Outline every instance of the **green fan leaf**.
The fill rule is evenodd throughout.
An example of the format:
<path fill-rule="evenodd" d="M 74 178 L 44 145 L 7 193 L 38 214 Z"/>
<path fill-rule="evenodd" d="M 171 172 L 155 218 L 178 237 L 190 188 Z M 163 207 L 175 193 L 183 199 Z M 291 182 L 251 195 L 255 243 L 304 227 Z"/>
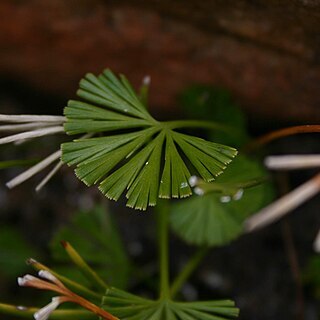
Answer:
<path fill-rule="evenodd" d="M 237 237 L 242 233 L 242 224 L 245 218 L 254 213 L 272 200 L 273 192 L 272 187 L 269 183 L 265 183 L 245 190 L 241 198 L 237 200 L 232 200 L 228 202 L 223 202 L 233 198 L 228 195 L 221 192 L 211 192 L 201 196 L 195 196 L 180 202 L 174 205 L 170 216 L 171 226 L 175 232 L 177 234 L 188 243 L 199 245 L 213 246 L 226 244 Z M 266 176 L 266 171 L 258 162 L 251 160 L 244 156 L 238 156 L 227 169 L 224 174 L 216 179 L 215 182 L 219 187 L 226 186 L 233 192 L 238 191 L 232 186 L 237 186 L 239 183 Z"/>
<path fill-rule="evenodd" d="M 61 250 L 60 240 L 65 240 L 73 244 L 82 253 L 85 260 L 92 265 L 100 276 L 118 287 L 125 288 L 128 280 L 130 266 L 127 255 L 123 247 L 121 240 L 111 216 L 102 206 L 96 206 L 94 209 L 86 212 L 79 212 L 75 214 L 70 224 L 61 228 L 55 235 L 51 242 L 51 248 L 53 255 L 57 262 L 60 262 L 60 270 L 66 275 L 70 274 L 73 278 L 77 275 L 73 266 L 70 262 L 70 259 L 66 253 Z M 85 281 L 79 272 L 80 277 L 76 280 Z"/>
<path fill-rule="evenodd" d="M 70 101 L 65 109 L 66 118 L 65 131 L 69 134 L 91 133 L 90 134 L 104 133 L 105 136 L 94 137 L 76 140 L 62 145 L 62 160 L 69 165 L 76 165 L 75 170 L 77 177 L 89 186 L 98 184 L 100 191 L 110 199 L 117 200 L 125 192 L 128 200 L 127 205 L 132 208 L 145 210 L 149 206 L 156 206 L 157 198 L 186 197 L 192 194 L 188 181 L 191 172 L 195 171 L 206 181 L 211 181 L 223 171 L 237 153 L 235 149 L 227 146 L 211 142 L 175 131 L 171 122 L 158 122 L 149 114 L 146 107 L 134 91 L 125 76 L 116 77 L 109 69 L 97 77 L 89 73 L 80 83 L 80 89 L 77 94 L 87 102 Z"/>
<path fill-rule="evenodd" d="M 156 301 L 145 299 L 117 289 L 115 288 L 110 288 L 106 293 L 102 301 L 102 307 L 123 320 L 201 320 L 205 319 L 212 320 L 225 320 L 237 318 L 239 311 L 237 307 L 236 309 L 234 302 L 229 300 L 206 301 L 192 302 L 178 302 L 170 300 L 161 300 Z"/>

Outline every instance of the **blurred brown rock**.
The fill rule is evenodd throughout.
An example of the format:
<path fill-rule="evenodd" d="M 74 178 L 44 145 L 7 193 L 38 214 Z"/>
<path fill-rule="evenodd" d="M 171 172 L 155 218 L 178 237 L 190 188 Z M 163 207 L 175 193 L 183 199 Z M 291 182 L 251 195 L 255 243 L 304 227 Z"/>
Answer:
<path fill-rule="evenodd" d="M 36 88 L 68 98 L 73 97 L 80 78 L 88 71 L 98 72 L 107 67 L 126 74 L 137 86 L 146 73 L 152 77 L 151 102 L 155 107 L 171 111 L 176 102 L 176 95 L 188 85 L 195 83 L 209 83 L 229 88 L 246 109 L 257 119 L 271 120 L 276 119 L 289 122 L 320 122 L 320 96 L 320 0 L 232 0 L 190 0 L 106 1 L 98 0 L 88 1 L 37 0 L 23 1 L 1 0 L 0 5 L 0 75 L 18 79 Z"/>

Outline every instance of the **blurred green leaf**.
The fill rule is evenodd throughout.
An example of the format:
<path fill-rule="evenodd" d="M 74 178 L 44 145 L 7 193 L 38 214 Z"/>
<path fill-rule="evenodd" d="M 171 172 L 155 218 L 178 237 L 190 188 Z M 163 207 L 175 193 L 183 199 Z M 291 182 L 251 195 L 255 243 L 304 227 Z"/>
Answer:
<path fill-rule="evenodd" d="M 38 257 L 39 255 L 35 247 L 28 243 L 27 243 L 26 239 L 22 236 L 20 232 L 12 227 L 7 226 L 0 228 L 0 272 L 6 276 L 11 277 L 15 277 L 20 274 L 21 274 L 27 270 L 27 267 L 24 262 L 27 258 L 34 257 Z"/>
<path fill-rule="evenodd" d="M 210 140 L 216 141 L 230 146 L 238 147 L 246 143 L 249 137 L 248 136 L 246 126 L 246 119 L 244 114 L 237 104 L 233 100 L 229 92 L 224 89 L 198 85 L 187 89 L 182 94 L 180 99 L 183 109 L 190 118 L 195 119 L 211 120 L 219 123 L 224 124 L 236 129 L 238 135 L 226 135 L 225 133 L 217 131 L 211 133 Z"/>
<path fill-rule="evenodd" d="M 110 214 L 105 207 L 97 206 L 93 210 L 86 212 L 80 212 L 75 214 L 69 225 L 61 228 L 55 235 L 50 244 L 53 256 L 58 262 L 64 263 L 63 269 L 63 274 L 83 283 L 87 284 L 80 273 L 74 271 L 74 265 L 70 263 L 69 257 L 61 248 L 60 241 L 64 240 L 69 242 L 77 249 L 92 268 L 103 278 L 109 283 L 121 288 L 125 288 L 127 284 L 130 268 L 130 264 L 117 230 Z"/>
<path fill-rule="evenodd" d="M 222 202 L 222 193 L 211 193 L 201 196 L 196 196 L 179 202 L 173 205 L 170 217 L 172 227 L 176 234 L 180 236 L 185 241 L 192 244 L 214 246 L 226 244 L 237 237 L 242 233 L 242 222 L 249 216 L 271 201 L 273 194 L 273 190 L 270 183 L 263 183 L 261 185 L 244 190 L 242 197 L 238 201 L 232 200 L 227 203 Z M 230 165 L 223 174 L 216 179 L 216 183 L 227 183 L 230 185 L 266 176 L 266 171 L 259 163 L 244 156 L 239 155 Z"/>

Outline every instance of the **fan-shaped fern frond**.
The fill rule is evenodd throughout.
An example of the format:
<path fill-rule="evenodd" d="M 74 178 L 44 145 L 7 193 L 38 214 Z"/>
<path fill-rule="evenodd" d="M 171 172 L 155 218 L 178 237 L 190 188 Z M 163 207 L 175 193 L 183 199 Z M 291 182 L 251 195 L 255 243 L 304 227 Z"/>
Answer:
<path fill-rule="evenodd" d="M 97 77 L 89 73 L 82 81 L 77 95 L 88 102 L 70 101 L 65 109 L 66 122 L 65 130 L 69 135 L 84 133 L 108 133 L 104 136 L 78 140 L 62 144 L 62 160 L 69 165 L 75 165 L 78 178 L 88 185 L 99 184 L 99 189 L 110 199 L 117 200 L 125 192 L 128 199 L 127 206 L 144 210 L 149 206 L 155 206 L 157 198 L 186 197 L 192 194 L 188 181 L 191 169 L 196 172 L 206 181 L 211 181 L 224 170 L 226 166 L 238 152 L 233 148 L 211 142 L 175 131 L 176 127 L 174 122 L 159 122 L 150 115 L 145 106 L 134 91 L 126 78 L 122 75 L 118 79 L 110 70 L 106 70 Z"/>

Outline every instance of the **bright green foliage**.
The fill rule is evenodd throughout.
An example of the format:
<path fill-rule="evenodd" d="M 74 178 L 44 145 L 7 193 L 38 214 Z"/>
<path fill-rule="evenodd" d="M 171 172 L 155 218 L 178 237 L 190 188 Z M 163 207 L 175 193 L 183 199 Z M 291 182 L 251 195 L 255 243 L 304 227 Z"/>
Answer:
<path fill-rule="evenodd" d="M 110 288 L 105 295 L 103 299 L 103 307 L 108 311 L 120 318 L 122 320 L 223 320 L 232 319 L 238 316 L 239 310 L 235 307 L 234 302 L 227 300 L 188 302 L 177 302 L 169 300 L 161 300 L 155 301 L 142 298 L 114 288 Z"/>
<path fill-rule="evenodd" d="M 97 273 L 103 278 L 112 282 L 116 287 L 125 288 L 127 284 L 130 269 L 128 258 L 124 249 L 116 227 L 109 213 L 101 206 L 97 206 L 89 212 L 80 212 L 75 215 L 69 225 L 61 228 L 55 235 L 51 243 L 52 253 L 57 262 L 65 263 L 64 268 L 58 270 L 63 271 L 63 275 L 69 275 L 74 278 L 75 276 L 75 268 L 70 262 L 68 255 L 61 249 L 60 241 L 64 240 L 69 242 L 77 248 L 82 254 L 86 261 L 92 265 Z M 76 280 L 83 280 L 82 276 Z"/>
<path fill-rule="evenodd" d="M 144 210 L 149 206 L 155 206 L 158 198 L 181 198 L 189 196 L 192 192 L 188 183 L 190 175 L 190 170 L 194 170 L 206 181 L 211 181 L 224 170 L 226 166 L 237 153 L 235 149 L 174 131 L 174 125 L 169 122 L 158 122 L 149 113 L 146 107 L 138 97 L 125 77 L 121 75 L 119 80 L 110 70 L 106 70 L 97 77 L 89 73 L 80 83 L 80 89 L 77 94 L 88 102 L 70 101 L 65 109 L 66 120 L 65 129 L 68 134 L 91 133 L 89 134 L 107 133 L 107 136 L 88 138 L 62 144 L 62 160 L 69 165 L 76 165 L 76 175 L 87 185 L 99 184 L 99 190 L 110 199 L 117 200 L 125 192 L 128 200 L 127 206 Z"/>
<path fill-rule="evenodd" d="M 217 178 L 216 183 L 222 185 L 227 186 L 231 192 L 230 194 L 218 192 L 206 194 L 202 196 L 195 196 L 189 199 L 181 201 L 173 206 L 172 212 L 170 216 L 172 228 L 179 236 L 187 242 L 192 244 L 213 246 L 226 244 L 241 234 L 242 230 L 242 224 L 245 218 L 252 214 L 265 205 L 272 199 L 272 189 L 269 183 L 267 183 L 244 190 L 243 196 L 238 200 L 231 200 L 236 186 L 250 180 L 266 176 L 266 172 L 260 164 L 243 156 L 238 156 L 221 176 Z M 231 201 L 227 203 L 220 202 L 222 196 L 230 196 Z"/>
<path fill-rule="evenodd" d="M 32 256 L 37 256 L 39 255 L 36 249 L 32 247 L 32 245 L 28 244 L 21 234 L 18 230 L 12 227 L 7 226 L 0 229 L 0 274 L 2 274 L 9 277 L 13 277 L 25 271 L 27 267 L 21 262 Z"/>

